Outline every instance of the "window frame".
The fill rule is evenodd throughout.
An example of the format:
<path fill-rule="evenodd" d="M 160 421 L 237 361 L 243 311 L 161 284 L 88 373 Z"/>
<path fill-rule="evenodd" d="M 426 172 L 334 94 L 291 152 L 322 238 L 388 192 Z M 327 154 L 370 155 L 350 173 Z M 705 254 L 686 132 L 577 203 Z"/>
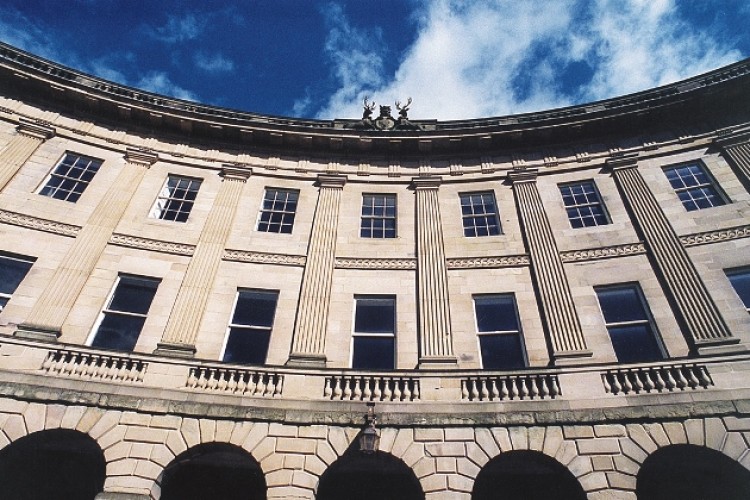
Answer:
<path fill-rule="evenodd" d="M 608 334 L 614 352 L 618 362 L 627 364 L 632 363 L 642 363 L 660 361 L 670 358 L 668 352 L 663 342 L 655 321 L 639 283 L 637 282 L 624 282 L 597 286 L 593 286 L 601 316 Z M 619 328 L 640 325 L 647 325 L 651 336 L 661 357 L 657 360 L 620 361 L 611 333 L 610 328 Z M 629 289 L 634 290 L 645 319 L 637 320 L 608 322 L 604 313 L 599 296 L 600 291 L 617 290 L 623 289 Z"/>
<path fill-rule="evenodd" d="M 397 195 L 392 193 L 362 193 L 362 203 L 360 215 L 360 238 L 373 239 L 394 239 L 398 237 L 398 204 Z M 383 197 L 383 215 L 379 216 L 374 214 L 375 204 L 366 208 L 372 208 L 372 214 L 366 215 L 363 213 L 366 207 L 365 202 L 368 197 L 376 198 Z M 387 216 L 387 199 L 393 199 L 393 216 Z M 375 236 L 374 233 L 376 229 L 374 222 L 381 222 L 383 236 Z M 386 220 L 393 220 L 393 234 L 388 236 L 388 229 L 386 226 Z M 363 234 L 365 230 L 365 221 L 369 221 L 369 226 L 370 236 Z"/>
<path fill-rule="evenodd" d="M 120 273 L 111 288 L 89 335 L 86 340 L 85 345 L 98 349 L 113 350 L 123 352 L 134 352 L 134 351 L 146 322 L 148 318 L 148 314 L 155 298 L 158 288 L 161 283 L 161 278 Z M 111 347 L 94 346 L 93 344 L 99 332 L 100 327 L 107 316 L 107 314 L 116 316 L 144 318 L 144 323 L 139 331 L 131 350 L 123 350 Z M 145 313 L 136 313 L 129 311 L 122 311 L 111 308 L 117 289 L 123 281 L 137 281 L 150 282 L 154 285 L 153 292 L 148 308 Z"/>
<path fill-rule="evenodd" d="M 96 174 L 102 167 L 104 160 L 94 157 L 69 151 L 65 151 L 63 155 L 51 169 L 36 191 L 36 194 L 49 198 L 76 204 L 93 180 Z M 87 164 L 82 170 L 81 177 L 77 178 L 67 176 L 75 165 L 82 160 L 87 160 Z M 67 166 L 67 173 L 64 175 L 56 172 L 65 164 L 67 157 L 75 157 L 75 160 Z M 89 179 L 85 180 L 81 178 L 90 168 L 93 164 L 97 164 Z M 69 189 L 62 190 L 61 186 L 64 181 L 69 181 L 73 182 L 73 186 Z M 54 178 L 58 178 L 62 179 L 57 186 L 51 186 L 50 183 Z M 79 193 L 75 190 L 78 186 L 82 186 Z M 58 196 L 58 193 L 68 193 L 64 196 Z M 43 193 L 47 189 L 51 191 L 47 193 Z M 73 198 L 71 195 L 75 195 L 74 200 Z"/>
<path fill-rule="evenodd" d="M 697 211 L 726 205 L 732 202 L 721 188 L 711 172 L 702 160 L 696 158 L 696 160 L 669 165 L 662 167 L 662 171 L 669 182 L 670 186 L 685 210 L 689 212 Z M 676 187 L 669 177 L 668 171 L 676 170 L 692 166 L 696 166 L 706 178 L 706 182 L 690 186 Z M 696 190 L 701 190 L 702 194 L 704 189 L 711 190 L 720 203 L 711 205 L 707 207 L 700 207 L 695 200 L 700 199 L 712 200 L 710 197 L 694 198 L 692 192 Z M 689 193 L 690 200 L 683 200 L 680 195 L 682 193 Z M 692 203 L 695 206 L 691 209 L 688 205 Z M 681 181 L 684 177 L 678 175 Z"/>
<path fill-rule="evenodd" d="M 235 364 L 240 364 L 250 366 L 264 366 L 267 364 L 268 352 L 270 348 L 270 343 L 276 318 L 276 314 L 278 309 L 278 303 L 280 292 L 279 290 L 260 289 L 250 288 L 238 288 L 235 294 L 230 315 L 219 356 L 220 362 Z M 264 357 L 263 363 L 254 363 L 238 361 L 225 361 L 226 351 L 230 338 L 232 332 L 232 328 L 264 330 L 268 332 L 268 345 Z M 252 293 L 261 293 L 271 295 L 275 295 L 275 299 L 273 316 L 270 327 L 247 324 L 233 323 L 233 321 L 240 296 L 243 292 Z"/>
<path fill-rule="evenodd" d="M 506 371 L 527 368 L 529 364 L 517 302 L 515 293 L 511 292 L 506 293 L 489 293 L 473 294 L 472 299 L 474 322 L 480 363 L 480 367 L 487 370 Z M 520 349 L 522 367 L 516 368 L 486 368 L 484 357 L 482 351 L 481 337 L 486 336 L 511 336 L 513 335 L 517 336 Z M 513 312 L 518 330 L 494 330 L 480 331 L 479 320 L 477 312 L 477 304 L 476 299 L 481 299 L 494 298 L 496 297 L 501 298 L 510 297 L 512 304 Z"/>
<path fill-rule="evenodd" d="M 558 188 L 569 223 L 572 229 L 581 229 L 602 226 L 611 224 L 611 220 L 596 182 L 592 179 L 577 181 L 558 184 Z M 591 186 L 596 202 L 589 202 L 578 204 L 573 199 L 573 204 L 569 205 L 565 202 L 566 198 L 563 192 L 563 188 L 571 188 L 577 186 Z M 599 223 L 593 213 L 590 213 L 588 217 L 581 215 L 581 209 L 587 209 L 597 206 L 600 208 L 604 222 Z M 581 226 L 575 226 L 573 220 L 581 220 Z M 577 215 L 571 218 L 570 210 L 575 209 Z M 589 219 L 592 220 L 594 224 L 586 224 L 585 221 Z M 583 195 L 588 199 L 588 195 L 584 191 Z M 569 195 L 575 197 L 575 194 L 572 193 Z"/>
<path fill-rule="evenodd" d="M 365 294 L 359 295 L 354 295 L 354 305 L 352 313 L 352 331 L 350 344 L 349 365 L 353 370 L 372 371 L 389 371 L 397 369 L 397 332 L 398 328 L 397 321 L 397 296 L 390 294 Z M 357 309 L 359 301 L 366 301 L 369 300 L 388 300 L 392 301 L 393 315 L 393 332 L 358 332 L 356 329 L 356 323 Z M 355 343 L 357 338 L 391 338 L 393 343 L 392 363 L 390 368 L 363 368 L 354 366 Z"/>
<path fill-rule="evenodd" d="M 148 218 L 170 222 L 186 223 L 195 204 L 203 179 L 192 177 L 179 175 L 169 174 L 165 180 L 155 199 L 148 214 Z M 188 180 L 189 184 L 184 193 L 194 192 L 195 196 L 191 201 L 186 198 L 178 198 L 174 197 L 175 192 L 179 189 L 179 183 Z M 178 184 L 176 187 L 169 191 L 167 196 L 163 196 L 164 192 L 169 190 L 169 184 L 171 180 L 176 180 Z M 178 210 L 171 210 L 172 203 L 180 203 Z M 169 218 L 164 216 L 171 212 L 175 212 L 175 218 Z M 179 215 L 185 213 L 185 219 L 180 221 Z M 164 206 L 159 208 L 160 202 L 164 202 Z M 198 184 L 193 191 L 191 186 Z M 188 204 L 187 210 L 182 209 Z"/>
<path fill-rule="evenodd" d="M 732 276 L 745 275 L 750 276 L 750 267 L 740 267 L 736 268 L 726 269 L 724 271 L 727 278 L 733 291 L 745 308 L 746 312 L 750 314 L 750 297 L 748 297 L 748 302 L 746 303 L 743 297 L 739 292 L 735 284 L 732 280 Z"/>
<path fill-rule="evenodd" d="M 257 217 L 255 227 L 256 231 L 261 232 L 279 234 L 292 234 L 299 200 L 300 191 L 296 189 L 279 188 L 271 187 L 265 187 Z M 280 193 L 295 194 L 295 208 L 293 211 L 283 210 L 279 210 L 274 207 L 278 196 L 274 197 L 273 202 L 274 206 L 266 210 L 265 205 L 269 192 Z M 272 223 L 270 219 L 275 214 L 281 214 L 281 219 L 278 231 L 271 230 L 271 225 L 277 223 Z M 264 212 L 271 214 L 267 223 L 262 220 Z M 289 202 L 288 195 L 284 203 L 284 209 Z M 289 231 L 283 231 L 285 226 L 289 226 Z M 286 223 L 287 217 L 291 217 L 291 222 Z M 266 228 L 262 229 L 260 224 L 265 224 Z"/>
<path fill-rule="evenodd" d="M 499 209 L 494 190 L 486 190 L 484 191 L 468 191 L 459 193 L 459 206 L 461 213 L 463 236 L 468 238 L 487 237 L 502 235 L 503 231 L 499 216 Z M 472 202 L 467 205 L 464 205 L 464 198 L 474 196 L 490 196 L 493 204 L 494 212 L 489 212 L 464 214 L 463 206 L 474 206 Z M 486 219 L 491 217 L 495 220 L 496 233 L 489 229 L 494 226 L 487 224 L 480 226 L 477 223 L 477 219 L 482 218 Z M 479 234 L 479 227 L 483 227 L 487 229 L 487 234 Z M 487 206 L 482 198 L 482 207 Z M 467 231 L 473 231 L 474 234 L 467 234 Z M 471 224 L 467 226 L 469 219 Z"/>
<path fill-rule="evenodd" d="M 36 261 L 36 257 L 31 257 L 10 253 L 4 252 L 0 254 L 0 261 L 5 260 L 20 262 L 23 262 L 29 264 L 28 268 L 14 288 L 8 293 L 0 291 L 0 314 L 4 311 L 16 291 L 26 278 L 31 269 Z"/>

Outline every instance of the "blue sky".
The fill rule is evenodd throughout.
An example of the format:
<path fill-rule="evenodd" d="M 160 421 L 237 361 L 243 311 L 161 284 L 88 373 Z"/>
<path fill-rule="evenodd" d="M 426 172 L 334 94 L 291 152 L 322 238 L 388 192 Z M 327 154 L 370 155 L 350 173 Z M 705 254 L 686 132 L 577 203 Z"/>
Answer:
<path fill-rule="evenodd" d="M 445 120 L 494 116 L 547 109 L 617 96 L 686 78 L 750 56 L 750 3 L 746 0 L 513 0 L 482 1 L 355 0 L 347 1 L 273 0 L 233 2 L 194 0 L 6 0 L 0 6 L 0 37 L 2 41 L 60 63 L 120 83 L 184 99 L 265 114 L 327 119 L 360 117 L 364 95 L 382 105 L 413 97 L 410 117 Z"/>

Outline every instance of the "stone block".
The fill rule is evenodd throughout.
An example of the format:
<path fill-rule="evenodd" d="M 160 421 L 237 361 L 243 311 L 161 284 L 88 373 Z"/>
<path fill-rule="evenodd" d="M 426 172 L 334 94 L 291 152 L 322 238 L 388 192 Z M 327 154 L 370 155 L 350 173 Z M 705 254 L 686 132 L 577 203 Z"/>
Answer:
<path fill-rule="evenodd" d="M 566 439 L 571 439 L 594 438 L 594 431 L 592 426 L 582 425 L 577 425 L 573 426 L 563 426 L 563 434 Z"/>
<path fill-rule="evenodd" d="M 663 424 L 663 426 L 668 438 L 671 444 L 687 444 L 687 436 L 683 424 L 680 422 L 667 422 Z"/>
<path fill-rule="evenodd" d="M 135 474 L 138 476 L 148 478 L 155 480 L 164 469 L 150 460 L 138 460 L 135 470 Z"/>
<path fill-rule="evenodd" d="M 456 458 L 450 457 L 437 457 L 436 460 L 436 471 L 439 473 L 455 473 L 457 469 Z"/>
<path fill-rule="evenodd" d="M 630 491 L 616 490 L 608 489 L 606 490 L 602 490 L 591 492 L 587 494 L 587 500 L 637 500 L 634 492 Z"/>
<path fill-rule="evenodd" d="M 104 456 L 107 463 L 122 459 L 129 457 L 131 448 L 132 448 L 132 443 L 121 441 L 104 450 Z"/>
<path fill-rule="evenodd" d="M 302 470 L 294 470 L 292 477 L 292 485 L 302 488 L 308 489 L 312 491 L 316 486 L 319 478 L 311 474 Z"/>
<path fill-rule="evenodd" d="M 155 415 L 151 417 L 150 426 L 155 428 L 176 429 L 180 428 L 181 421 L 181 417 L 173 415 Z"/>
<path fill-rule="evenodd" d="M 404 462 L 409 468 L 425 455 L 424 450 L 424 445 L 421 443 L 412 443 L 405 451 L 400 458 Z"/>
<path fill-rule="evenodd" d="M 254 424 L 250 422 L 236 422 L 233 428 L 232 432 L 230 436 L 229 442 L 236 445 L 241 446 Z"/>
<path fill-rule="evenodd" d="M 636 462 L 624 455 L 623 455 L 613 457 L 613 459 L 616 470 L 631 475 L 637 475 L 640 469 L 640 465 Z"/>
<path fill-rule="evenodd" d="M 444 433 L 443 429 L 433 428 L 415 428 L 414 431 L 414 440 L 423 442 L 428 441 L 444 441 Z M 446 429 L 445 433 L 447 436 L 448 429 Z"/>
<path fill-rule="evenodd" d="M 598 438 L 596 439 L 585 439 L 577 440 L 576 442 L 579 454 L 584 455 L 618 454 L 621 452 L 617 438 Z"/>
<path fill-rule="evenodd" d="M 97 441 L 98 444 L 103 450 L 123 440 L 127 431 L 128 427 L 124 425 L 117 425 L 103 434 Z"/>
<path fill-rule="evenodd" d="M 460 457 L 465 455 L 466 446 L 462 442 L 452 442 L 450 443 L 429 443 L 425 445 L 425 450 L 429 456 L 438 457 Z"/>
<path fill-rule="evenodd" d="M 473 488 L 474 482 L 473 480 L 464 476 L 458 475 L 448 475 L 448 487 L 452 492 L 459 491 L 457 492 L 471 493 Z"/>
<path fill-rule="evenodd" d="M 509 434 L 511 445 L 513 450 L 528 450 L 528 436 L 526 427 L 511 427 L 509 430 Z"/>
<path fill-rule="evenodd" d="M 485 428 L 477 428 L 475 431 L 475 441 L 489 457 L 494 457 L 500 453 L 500 449 L 491 433 L 489 429 Z"/>
<path fill-rule="evenodd" d="M 268 474 L 267 473 L 284 468 L 284 464 L 286 455 L 274 453 L 265 458 L 260 465 L 264 473 Z"/>
<path fill-rule="evenodd" d="M 52 404 L 46 406 L 45 429 L 53 429 L 60 428 L 62 424 L 62 419 L 64 418 L 66 407 L 62 405 Z"/>
<path fill-rule="evenodd" d="M 474 479 L 480 473 L 481 468 L 471 461 L 467 459 L 463 458 L 457 458 L 457 472 L 462 475 Z"/>
<path fill-rule="evenodd" d="M 88 433 L 92 428 L 98 421 L 104 413 L 103 410 L 96 408 L 87 408 L 85 412 L 76 425 L 75 430 L 77 430 L 84 433 Z"/>
<path fill-rule="evenodd" d="M 635 490 L 637 480 L 635 476 L 615 472 L 606 473 L 608 482 L 611 488 L 614 488 L 624 490 Z"/>
<path fill-rule="evenodd" d="M 188 448 L 187 444 L 183 438 L 182 433 L 177 431 L 169 431 L 166 438 L 165 443 L 171 452 L 176 456 L 183 452 Z"/>
<path fill-rule="evenodd" d="M 275 451 L 275 442 L 276 438 L 270 437 L 265 437 L 258 445 L 253 448 L 252 453 L 253 457 L 260 462 Z"/>
<path fill-rule="evenodd" d="M 136 467 L 137 463 L 136 459 L 127 458 L 107 463 L 107 476 L 129 476 L 134 474 Z"/>
<path fill-rule="evenodd" d="M 326 426 L 320 425 L 307 425 L 299 427 L 298 432 L 299 437 L 304 438 L 325 439 L 327 434 L 327 430 Z"/>
<path fill-rule="evenodd" d="M 593 467 L 592 462 L 590 457 L 581 456 L 577 456 L 572 460 L 567 465 L 568 470 L 575 476 L 580 478 L 580 477 L 593 471 Z"/>
<path fill-rule="evenodd" d="M 542 452 L 550 457 L 554 457 L 562 444 L 564 439 L 562 428 L 557 426 L 546 427 L 544 442 L 542 449 Z"/>
<path fill-rule="evenodd" d="M 260 443 L 267 437 L 268 425 L 267 423 L 255 423 L 250 430 L 242 443 L 241 447 L 246 450 L 252 453 L 256 446 Z"/>
<path fill-rule="evenodd" d="M 685 421 L 684 425 L 688 441 L 689 444 L 693 444 L 699 446 L 703 446 L 705 442 L 704 425 L 702 420 L 698 419 L 693 419 Z"/>
<path fill-rule="evenodd" d="M 315 455 L 309 455 L 304 457 L 304 463 L 303 468 L 310 473 L 319 477 L 324 473 L 328 466 L 322 459 Z"/>
<path fill-rule="evenodd" d="M 451 427 L 445 429 L 445 441 L 474 441 L 475 437 L 474 430 L 471 428 L 449 428 Z"/>
<path fill-rule="evenodd" d="M 660 423 L 648 423 L 643 426 L 651 436 L 654 441 L 659 447 L 663 447 L 667 446 L 671 443 L 668 438 L 664 429 Z"/>
<path fill-rule="evenodd" d="M 292 479 L 293 471 L 284 469 L 280 469 L 268 473 L 265 477 L 267 486 L 269 489 L 273 487 L 283 486 L 287 486 L 292 484 Z"/>
<path fill-rule="evenodd" d="M 466 443 L 466 457 L 478 466 L 481 467 L 485 465 L 490 459 L 482 449 L 475 443 Z"/>
<path fill-rule="evenodd" d="M 392 454 L 397 457 L 401 457 L 406 450 L 413 442 L 413 429 L 403 429 L 399 429 L 392 448 L 391 453 Z"/>
<path fill-rule="evenodd" d="M 593 491 L 605 489 L 609 486 L 608 485 L 607 478 L 604 472 L 592 472 L 579 477 L 579 481 L 584 490 L 588 492 Z"/>
<path fill-rule="evenodd" d="M 200 429 L 199 420 L 192 418 L 184 418 L 181 424 L 180 431 L 185 442 L 189 448 L 196 446 L 201 443 Z"/>
<path fill-rule="evenodd" d="M 311 439 L 307 439 L 287 437 L 278 437 L 276 441 L 276 451 L 281 453 L 306 454 L 314 454 L 316 447 L 316 441 Z"/>
<path fill-rule="evenodd" d="M 101 437 L 105 433 L 117 425 L 120 418 L 120 412 L 107 412 L 97 421 L 88 433 L 95 440 Z"/>
<path fill-rule="evenodd" d="M 540 451 L 543 449 L 543 445 L 545 436 L 545 427 L 530 427 L 528 430 L 528 450 Z"/>
<path fill-rule="evenodd" d="M 554 458 L 559 462 L 564 465 L 568 465 L 578 454 L 577 447 L 575 442 L 569 441 L 563 441 L 563 442 L 557 451 Z"/>
<path fill-rule="evenodd" d="M 166 442 L 169 431 L 165 429 L 160 429 L 144 427 L 128 427 L 125 436 L 125 440 L 138 442 L 153 443 L 161 444 Z"/>
<path fill-rule="evenodd" d="M 625 426 L 618 424 L 602 424 L 594 426 L 594 432 L 597 437 L 622 437 L 626 436 L 626 431 Z"/>
<path fill-rule="evenodd" d="M 316 448 L 316 455 L 324 462 L 329 466 L 334 463 L 338 456 L 330 445 L 327 441 L 318 441 Z"/>
<path fill-rule="evenodd" d="M 70 406 L 66 408 L 60 427 L 67 429 L 75 429 L 87 409 L 86 407 L 78 406 Z"/>
<path fill-rule="evenodd" d="M 398 433 L 397 429 L 391 428 L 385 428 L 380 431 L 380 450 L 387 453 L 390 453 Z"/>
<path fill-rule="evenodd" d="M 721 450 L 724 454 L 736 460 L 749 449 L 741 433 L 737 432 L 729 432 L 727 434 Z"/>
<path fill-rule="evenodd" d="M 420 482 L 422 486 L 425 493 L 443 491 L 447 489 L 447 477 L 443 475 L 438 474 L 434 474 L 429 476 L 424 477 Z"/>
<path fill-rule="evenodd" d="M 614 462 L 613 457 L 604 455 L 606 456 L 592 456 L 592 465 L 595 471 L 608 471 L 615 470 Z"/>
<path fill-rule="evenodd" d="M 705 420 L 705 446 L 717 450 L 721 450 L 725 439 L 726 431 L 722 420 L 718 418 L 709 418 Z"/>
<path fill-rule="evenodd" d="M 499 448 L 502 452 L 509 451 L 513 449 L 510 439 L 508 430 L 505 428 L 491 428 L 492 434 Z"/>
<path fill-rule="evenodd" d="M 412 468 L 413 471 L 417 478 L 422 478 L 436 472 L 436 459 L 429 457 L 423 457 L 417 461 Z"/>
<path fill-rule="evenodd" d="M 216 426 L 216 422 L 214 420 L 204 419 L 199 419 L 200 441 L 202 443 L 207 443 L 215 441 Z"/>
<path fill-rule="evenodd" d="M 174 455 L 166 445 L 154 445 L 151 451 L 150 460 L 162 467 L 166 467 L 175 457 Z"/>
<path fill-rule="evenodd" d="M 120 422 L 121 424 L 141 426 L 150 426 L 151 420 L 152 419 L 151 415 L 143 413 L 131 412 L 125 412 L 121 414 Z"/>
<path fill-rule="evenodd" d="M 226 420 L 220 420 L 216 422 L 216 426 L 214 438 L 215 442 L 228 443 L 231 437 L 231 434 L 234 428 L 234 422 Z"/>
<path fill-rule="evenodd" d="M 130 457 L 132 458 L 149 460 L 153 449 L 157 445 L 145 443 L 133 443 L 131 448 Z M 162 444 L 158 446 L 163 446 Z"/>
<path fill-rule="evenodd" d="M 628 434 L 631 440 L 648 453 L 654 452 L 658 447 L 642 425 L 638 424 L 629 424 L 627 427 Z"/>
<path fill-rule="evenodd" d="M 631 440 L 627 438 L 620 438 L 620 447 L 623 454 L 638 464 L 642 464 L 648 455 L 643 449 Z"/>
<path fill-rule="evenodd" d="M 22 414 L 25 410 L 29 403 L 24 401 L 6 398 L 0 398 L 0 412 L 12 414 Z"/>
<path fill-rule="evenodd" d="M 273 422 L 269 424 L 268 435 L 275 437 L 297 437 L 297 426 L 291 426 Z"/>

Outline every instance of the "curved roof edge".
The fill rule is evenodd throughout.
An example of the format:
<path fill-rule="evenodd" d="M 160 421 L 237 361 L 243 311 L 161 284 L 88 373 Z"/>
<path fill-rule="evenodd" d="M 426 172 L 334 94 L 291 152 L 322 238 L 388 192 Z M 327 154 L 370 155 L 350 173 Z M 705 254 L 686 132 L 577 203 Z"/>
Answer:
<path fill-rule="evenodd" d="M 552 110 L 505 116 L 451 121 L 411 120 L 417 130 L 362 130 L 357 128 L 358 120 L 311 120 L 264 115 L 201 104 L 164 96 L 121 85 L 74 70 L 0 42 L 0 90 L 20 99 L 54 105 L 56 109 L 72 111 L 78 116 L 93 116 L 98 122 L 127 123 L 128 127 L 146 127 L 200 139 L 247 143 L 272 147 L 285 146 L 311 150 L 358 151 L 396 151 L 400 154 L 446 152 L 454 153 L 464 149 L 518 147 L 542 140 L 546 143 L 565 143 L 583 135 L 593 139 L 606 135 L 629 133 L 660 122 L 663 127 L 679 124 L 681 117 L 713 119 L 718 115 L 717 106 L 746 121 L 750 111 L 750 91 L 750 58 L 679 82 L 615 98 Z"/>

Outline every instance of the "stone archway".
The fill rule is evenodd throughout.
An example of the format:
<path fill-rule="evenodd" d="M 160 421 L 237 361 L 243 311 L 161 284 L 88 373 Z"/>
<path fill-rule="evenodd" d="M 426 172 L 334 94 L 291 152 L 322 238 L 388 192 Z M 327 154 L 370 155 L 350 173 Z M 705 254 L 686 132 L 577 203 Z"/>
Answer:
<path fill-rule="evenodd" d="M 718 451 L 702 446 L 682 444 L 663 447 L 649 455 L 643 463 L 637 476 L 636 493 L 639 500 L 744 500 L 750 498 L 750 472 L 737 462 Z"/>
<path fill-rule="evenodd" d="M 161 477 L 161 500 L 265 500 L 267 496 L 266 481 L 258 462 L 247 452 L 241 448 L 227 443 L 205 443 L 194 447 L 180 454 L 166 467 Z"/>
<path fill-rule="evenodd" d="M 586 494 L 574 475 L 566 468 L 554 459 L 540 452 L 524 450 L 517 450 L 503 453 L 490 460 L 477 475 L 472 493 L 472 500 L 586 500 Z"/>
<path fill-rule="evenodd" d="M 350 499 L 365 500 L 378 500 L 382 499 L 397 500 L 423 500 L 425 496 L 416 475 L 404 462 L 390 454 L 382 452 L 377 452 L 371 455 L 366 455 L 354 449 L 350 449 L 331 465 L 320 478 L 316 496 L 316 500 L 346 500 Z"/>
<path fill-rule="evenodd" d="M 48 500 L 54 498 L 63 498 L 67 500 L 93 500 L 98 493 L 102 491 L 106 474 L 106 462 L 101 449 L 94 439 L 87 435 L 77 431 L 65 429 L 53 429 L 33 433 L 18 439 L 0 451 L 0 497 L 18 500 Z"/>

